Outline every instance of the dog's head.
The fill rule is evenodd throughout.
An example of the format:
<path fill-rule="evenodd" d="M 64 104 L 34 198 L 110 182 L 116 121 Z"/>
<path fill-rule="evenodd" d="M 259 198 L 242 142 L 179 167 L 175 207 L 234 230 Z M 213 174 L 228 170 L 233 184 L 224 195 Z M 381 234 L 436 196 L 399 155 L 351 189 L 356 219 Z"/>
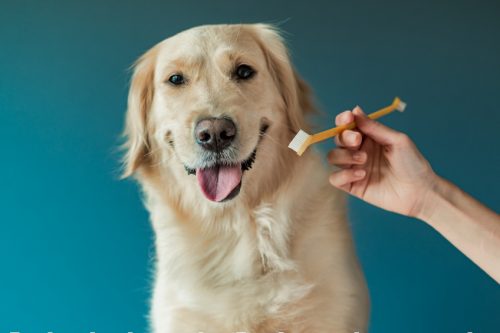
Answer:
<path fill-rule="evenodd" d="M 307 85 L 294 72 L 281 37 L 273 27 L 261 24 L 249 25 L 220 25 L 196 27 L 180 33 L 159 43 L 141 57 L 136 63 L 129 93 L 125 134 L 127 138 L 124 175 L 129 176 L 137 172 L 142 177 L 159 173 L 168 176 L 168 183 L 163 185 L 175 187 L 182 192 L 196 193 L 213 202 L 228 202 L 242 193 L 254 198 L 272 189 L 283 177 L 295 154 L 287 148 L 287 144 L 300 127 L 305 129 L 304 113 L 312 110 Z"/>

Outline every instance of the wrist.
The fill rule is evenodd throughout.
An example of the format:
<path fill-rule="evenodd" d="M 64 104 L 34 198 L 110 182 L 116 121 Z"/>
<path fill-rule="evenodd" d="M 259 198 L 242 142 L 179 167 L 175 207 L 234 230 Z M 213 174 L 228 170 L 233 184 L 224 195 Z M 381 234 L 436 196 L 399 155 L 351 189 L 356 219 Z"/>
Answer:
<path fill-rule="evenodd" d="M 428 190 L 424 195 L 421 206 L 418 213 L 415 217 L 422 220 L 430 225 L 434 225 L 434 217 L 437 211 L 442 203 L 442 201 L 446 199 L 450 190 L 450 183 L 444 179 L 436 175 L 436 178 Z"/>

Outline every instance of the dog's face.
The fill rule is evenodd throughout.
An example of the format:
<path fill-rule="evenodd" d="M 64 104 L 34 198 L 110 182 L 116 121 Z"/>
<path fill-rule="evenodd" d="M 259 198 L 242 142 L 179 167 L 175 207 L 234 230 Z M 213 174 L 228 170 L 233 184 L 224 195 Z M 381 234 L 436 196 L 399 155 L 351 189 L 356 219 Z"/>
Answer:
<path fill-rule="evenodd" d="M 185 191 L 196 191 L 212 202 L 227 202 L 236 197 L 241 191 L 254 196 L 259 194 L 255 187 L 265 188 L 277 178 L 289 153 L 286 147 L 289 140 L 299 128 L 304 128 L 302 108 L 310 107 L 305 94 L 306 87 L 296 76 L 290 64 L 284 47 L 277 33 L 270 27 L 263 25 L 222 25 L 218 26 L 204 26 L 190 29 L 163 41 L 145 54 L 137 63 L 130 90 L 126 133 L 128 137 L 126 163 L 127 175 L 142 167 L 170 173 Z"/>

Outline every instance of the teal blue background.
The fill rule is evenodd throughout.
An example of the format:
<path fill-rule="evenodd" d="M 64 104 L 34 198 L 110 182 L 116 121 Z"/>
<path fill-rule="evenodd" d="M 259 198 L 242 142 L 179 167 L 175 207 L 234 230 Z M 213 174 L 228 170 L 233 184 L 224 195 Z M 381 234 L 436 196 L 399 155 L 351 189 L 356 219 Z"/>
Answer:
<path fill-rule="evenodd" d="M 397 94 L 409 103 L 407 113 L 384 118 L 384 122 L 409 134 L 440 173 L 494 209 L 499 211 L 499 181 L 500 3 L 496 1 L 269 1 L 0 1 L 0 332 L 145 332 L 153 253 L 152 234 L 135 183 L 117 180 L 119 134 L 122 128 L 129 76 L 127 69 L 142 52 L 169 35 L 196 25 L 211 23 L 279 22 L 286 35 L 296 67 L 311 84 L 325 113 L 316 119 L 322 128 L 330 125 L 335 114 L 359 104 L 369 111 L 386 104 Z M 350 201 L 351 219 L 358 251 L 370 287 L 372 303 L 371 333 L 407 332 L 498 332 L 500 325 L 500 287 L 433 230 L 423 223 L 379 210 L 357 200 Z"/>

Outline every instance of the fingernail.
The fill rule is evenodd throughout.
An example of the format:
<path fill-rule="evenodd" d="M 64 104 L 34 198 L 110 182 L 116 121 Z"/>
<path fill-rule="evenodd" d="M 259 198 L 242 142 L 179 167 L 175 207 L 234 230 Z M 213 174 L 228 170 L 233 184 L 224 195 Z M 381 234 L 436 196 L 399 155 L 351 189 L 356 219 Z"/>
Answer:
<path fill-rule="evenodd" d="M 354 132 L 347 132 L 346 134 L 348 135 L 348 139 L 353 141 L 356 140 L 357 136 L 358 135 Z"/>
<path fill-rule="evenodd" d="M 357 105 L 354 109 L 353 112 L 354 113 L 362 115 L 364 115 L 364 113 L 361 108 L 361 107 Z"/>
<path fill-rule="evenodd" d="M 366 172 L 365 170 L 359 169 L 360 170 L 356 170 L 354 173 L 354 174 L 356 177 L 360 177 L 360 178 L 365 176 Z"/>
<path fill-rule="evenodd" d="M 361 161 L 361 162 L 365 160 L 366 154 L 363 152 L 356 152 L 355 154 L 354 152 L 353 159 L 357 161 Z"/>

